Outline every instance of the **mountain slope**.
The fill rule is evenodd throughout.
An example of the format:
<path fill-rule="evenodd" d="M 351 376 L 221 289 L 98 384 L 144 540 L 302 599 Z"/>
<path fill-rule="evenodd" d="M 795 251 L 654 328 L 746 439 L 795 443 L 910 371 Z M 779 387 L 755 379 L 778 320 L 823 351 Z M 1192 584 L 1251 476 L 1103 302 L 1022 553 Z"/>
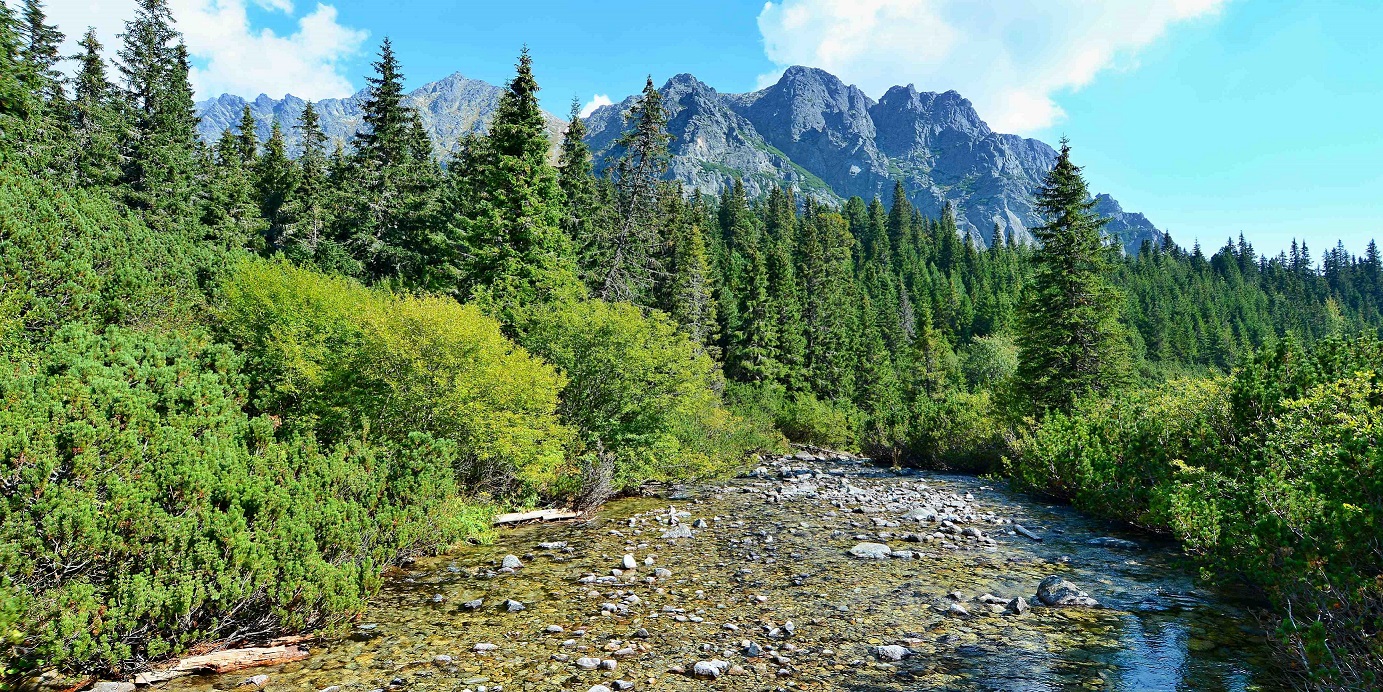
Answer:
<path fill-rule="evenodd" d="M 854 195 L 891 201 L 895 181 L 902 181 L 910 201 L 928 216 L 937 217 L 948 204 L 954 208 L 961 231 L 988 245 L 996 227 L 1027 241 L 1040 221 L 1030 199 L 1057 156 L 1054 149 L 1041 141 L 992 131 L 966 99 L 956 92 L 918 92 L 912 85 L 891 87 L 877 102 L 855 87 L 817 68 L 791 67 L 771 86 L 748 94 L 722 94 L 688 74 L 674 76 L 661 88 L 673 137 L 668 177 L 710 194 L 721 194 L 740 176 L 750 196 L 759 197 L 774 185 L 787 184 L 819 200 L 835 203 Z M 439 152 L 450 152 L 465 134 L 483 131 L 498 104 L 502 88 L 455 74 L 410 93 L 408 102 L 419 110 Z M 626 126 L 624 115 L 635 100 L 633 95 L 622 102 L 597 109 L 587 120 L 589 141 L 600 169 L 619 153 L 616 142 Z M 1162 234 L 1144 215 L 1126 212 L 1109 195 L 1098 195 L 1096 209 L 1112 219 L 1107 230 L 1135 253 L 1145 240 L 1158 241 Z M 262 95 L 249 104 L 259 123 L 260 138 L 266 138 L 272 121 L 283 123 L 292 154 L 299 148 L 295 124 L 306 102 L 290 95 L 278 101 Z M 362 92 L 348 98 L 324 100 L 316 104 L 328 137 L 346 144 L 361 124 Z M 201 137 L 213 142 L 224 129 L 237 127 L 245 100 L 225 95 L 198 105 Z M 567 123 L 549 114 L 548 124 L 555 148 Z"/>
<path fill-rule="evenodd" d="M 483 132 L 497 106 L 503 89 L 483 81 L 469 79 L 457 72 L 439 81 L 430 83 L 408 94 L 405 102 L 418 110 L 434 144 L 440 152 L 450 152 L 464 135 Z M 291 154 L 296 155 L 300 149 L 300 138 L 295 128 L 306 103 L 303 99 L 290 95 L 278 100 L 261 95 L 248 103 L 257 121 L 257 132 L 262 142 L 269 136 L 271 123 L 278 121 L 283 129 Z M 326 99 L 315 103 L 323 129 L 333 143 L 347 144 L 362 124 L 361 106 L 367 97 L 364 89 L 345 99 Z M 199 118 L 198 134 L 206 141 L 215 141 L 225 129 L 238 127 L 246 101 L 238 96 L 225 94 L 196 105 Z M 545 113 L 554 143 L 565 130 L 566 121 Z"/>

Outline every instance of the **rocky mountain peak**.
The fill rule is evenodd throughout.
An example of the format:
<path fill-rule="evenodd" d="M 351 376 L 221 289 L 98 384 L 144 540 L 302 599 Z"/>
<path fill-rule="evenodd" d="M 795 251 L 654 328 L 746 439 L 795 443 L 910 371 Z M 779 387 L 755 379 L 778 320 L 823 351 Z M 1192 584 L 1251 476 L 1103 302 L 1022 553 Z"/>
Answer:
<path fill-rule="evenodd" d="M 692 189 L 719 195 L 741 177 L 750 196 L 764 195 L 774 186 L 786 184 L 822 201 L 837 202 L 854 195 L 891 201 L 895 181 L 901 181 L 909 200 L 923 213 L 938 218 L 948 204 L 955 208 L 959 229 L 978 240 L 990 243 L 996 226 L 1025 240 L 1041 221 L 1032 206 L 1032 196 L 1057 156 L 1043 141 L 994 132 L 960 93 L 920 91 L 913 85 L 891 87 L 875 102 L 860 89 L 819 68 L 793 66 L 769 87 L 749 93 L 725 95 L 688 73 L 674 76 L 662 86 L 673 155 L 667 175 Z M 466 134 L 483 131 L 496 109 L 502 88 L 457 73 L 409 93 L 407 103 L 417 108 L 440 153 L 450 152 Z M 635 101 L 632 95 L 621 102 L 596 109 L 586 120 L 598 170 L 619 153 L 616 142 L 627 126 L 623 117 Z M 1096 197 L 1096 210 L 1111 219 L 1106 229 L 1134 253 L 1145 240 L 1159 241 L 1162 233 L 1141 214 L 1127 212 L 1107 194 Z M 272 121 L 283 123 L 291 154 L 299 149 L 295 126 L 306 102 L 290 95 L 278 100 L 262 95 L 249 104 L 258 121 L 260 138 L 267 138 Z M 326 99 L 316 104 L 329 138 L 347 143 L 360 127 L 364 91 L 343 99 Z M 200 136 L 213 142 L 225 128 L 237 128 L 245 99 L 223 95 L 198 104 Z M 548 114 L 549 133 L 555 148 L 567 123 Z"/>

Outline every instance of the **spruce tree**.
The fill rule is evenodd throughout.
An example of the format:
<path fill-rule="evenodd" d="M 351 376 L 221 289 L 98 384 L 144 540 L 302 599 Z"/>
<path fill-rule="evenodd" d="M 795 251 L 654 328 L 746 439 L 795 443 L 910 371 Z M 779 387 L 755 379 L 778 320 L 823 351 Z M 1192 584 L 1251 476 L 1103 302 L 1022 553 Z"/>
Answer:
<path fill-rule="evenodd" d="M 857 293 L 853 283 L 854 269 L 852 256 L 855 243 L 845 218 L 833 211 L 811 209 L 803 221 L 802 264 L 799 274 L 803 277 L 803 332 L 806 342 L 806 374 L 810 389 L 818 396 L 828 401 L 847 402 L 853 399 L 855 391 L 856 355 L 855 343 L 859 334 Z"/>
<path fill-rule="evenodd" d="M 1063 139 L 1059 157 L 1036 197 L 1037 208 L 1048 221 L 1034 231 L 1041 245 L 1034 256 L 1034 275 L 1024 294 L 1018 339 L 1019 359 L 1016 390 L 1021 408 L 1039 415 L 1047 410 L 1068 410 L 1083 396 L 1106 393 L 1124 384 L 1128 377 L 1129 359 L 1127 341 L 1117 320 L 1120 295 L 1107 283 L 1109 249 L 1100 235 L 1106 221 L 1093 211 L 1094 205 L 1079 167 L 1071 162 L 1069 144 Z"/>
<path fill-rule="evenodd" d="M 241 119 L 238 125 L 237 140 L 237 146 L 238 154 L 242 163 L 247 166 L 253 166 L 259 157 L 259 143 L 257 131 L 257 122 L 252 112 L 251 108 L 248 104 L 243 107 Z"/>
<path fill-rule="evenodd" d="M 765 210 L 768 271 L 773 318 L 777 324 L 777 356 L 782 366 L 781 378 L 784 385 L 793 390 L 805 389 L 804 371 L 806 359 L 806 341 L 803 331 L 802 308 L 796 257 L 796 201 L 792 191 L 774 187 L 770 192 Z"/>
<path fill-rule="evenodd" d="M 295 262 L 305 263 L 314 262 L 321 242 L 330 242 L 328 231 L 331 220 L 329 196 L 331 191 L 331 181 L 326 151 L 327 137 L 321 128 L 319 116 L 313 103 L 307 102 L 300 116 L 297 128 L 301 145 L 301 153 L 297 160 L 298 185 L 283 213 L 285 226 L 281 243 L 286 255 Z"/>
<path fill-rule="evenodd" d="M 713 348 L 716 334 L 714 278 L 704 233 L 705 223 L 695 202 L 686 202 L 679 187 L 669 187 L 664 196 L 665 216 L 672 236 L 672 251 L 669 257 L 669 278 L 667 295 L 660 306 L 672 316 L 701 352 L 715 353 Z"/>
<path fill-rule="evenodd" d="M 271 127 L 271 134 L 265 145 L 263 154 L 253 164 L 254 179 L 261 214 L 266 224 L 266 248 L 271 251 L 284 250 L 289 220 L 284 207 L 294 195 L 299 183 L 298 171 L 293 161 L 289 158 L 282 130 L 278 122 L 274 122 Z"/>
<path fill-rule="evenodd" d="M 227 128 L 212 150 L 208 152 L 208 160 L 202 168 L 204 174 L 199 182 L 200 222 L 209 232 L 220 238 L 232 239 L 241 246 L 261 247 L 266 225 L 263 218 L 253 168 L 243 160 L 241 138 Z"/>
<path fill-rule="evenodd" d="M 571 106 L 569 126 L 563 137 L 558 158 L 559 184 L 564 194 L 562 229 L 574 247 L 583 276 L 592 288 L 599 289 L 599 245 L 603 236 L 602 202 L 599 181 L 594 174 L 591 151 L 584 140 L 587 131 L 580 114 L 580 101 L 574 98 Z"/>
<path fill-rule="evenodd" d="M 401 68 L 390 39 L 386 36 L 381 45 L 378 60 L 372 64 L 376 74 L 367 78 L 367 95 L 362 107 L 363 126 L 354 137 L 355 156 L 368 162 L 376 168 L 384 168 L 402 161 L 406 152 L 405 136 L 410 119 L 409 108 L 404 104 L 403 79 Z"/>
<path fill-rule="evenodd" d="M 11 134 L 20 124 L 31 108 L 31 94 L 25 85 L 24 66 L 21 57 L 22 43 L 17 19 L 12 10 L 7 4 L 0 2 L 0 115 L 6 119 L 0 121 L 6 136 L 0 146 L 13 147 L 15 138 Z"/>
<path fill-rule="evenodd" d="M 672 137 L 666 133 L 667 114 L 662 99 L 650 76 L 642 93 L 625 116 L 626 123 L 633 126 L 617 141 L 621 154 L 612 171 L 616 192 L 616 219 L 601 246 L 598 262 L 599 296 L 609 301 L 627 301 L 648 306 L 656 291 L 655 282 L 661 278 L 663 271 L 659 260 L 663 241 L 658 226 L 656 201 L 660 181 L 667 168 L 669 155 L 667 146 Z"/>
<path fill-rule="evenodd" d="M 74 84 L 74 98 L 72 106 L 72 153 L 74 160 L 74 173 L 77 184 L 88 187 L 107 188 L 115 183 L 119 176 L 119 138 L 121 134 L 120 105 L 113 86 L 108 80 L 100 42 L 93 27 L 79 42 L 82 52 L 73 58 L 80 63 Z"/>
<path fill-rule="evenodd" d="M 866 295 L 861 302 L 859 322 L 864 327 L 859 346 L 858 373 L 858 405 L 865 415 L 864 445 L 872 457 L 895 464 L 900 462 L 901 442 L 905 435 L 906 414 L 903 403 L 902 390 L 890 351 L 879 323 L 886 318 L 877 310 L 874 302 Z"/>
<path fill-rule="evenodd" d="M 122 183 L 126 204 L 145 213 L 149 220 L 159 226 L 174 223 L 185 218 L 191 209 L 196 120 L 188 75 L 190 68 L 186 48 L 180 41 L 166 0 L 138 0 L 135 17 L 126 23 L 118 67 L 123 77 L 130 114 L 130 126 L 122 144 Z"/>
<path fill-rule="evenodd" d="M 556 169 L 548 163 L 549 142 L 537 96 L 539 87 L 533 75 L 531 57 L 525 47 L 516 66 L 516 74 L 501 97 L 488 136 L 469 140 L 448 167 L 450 182 L 443 205 L 454 255 L 455 290 L 460 297 L 479 299 L 506 323 L 513 324 L 525 307 L 533 304 L 574 298 L 584 294 L 569 242 L 562 231 L 563 199 Z"/>
<path fill-rule="evenodd" d="M 59 48 L 65 37 L 56 27 L 47 23 L 47 17 L 40 0 L 24 0 L 22 22 L 25 44 L 20 54 L 27 67 L 25 74 L 28 89 L 50 106 L 60 105 L 64 98 L 64 76 L 58 66 L 62 58 Z"/>
<path fill-rule="evenodd" d="M 341 179 L 342 203 L 336 222 L 338 233 L 334 242 L 345 248 L 362 268 L 366 278 L 375 281 L 392 281 L 411 288 L 436 288 L 433 265 L 437 260 L 439 242 L 432 228 L 436 187 L 428 184 L 430 160 L 423 166 L 420 157 L 431 157 L 431 147 L 425 135 L 420 136 L 416 113 L 404 103 L 402 70 L 388 38 L 383 40 L 373 76 L 367 79 L 367 95 L 362 107 L 364 125 L 356 135 Z"/>

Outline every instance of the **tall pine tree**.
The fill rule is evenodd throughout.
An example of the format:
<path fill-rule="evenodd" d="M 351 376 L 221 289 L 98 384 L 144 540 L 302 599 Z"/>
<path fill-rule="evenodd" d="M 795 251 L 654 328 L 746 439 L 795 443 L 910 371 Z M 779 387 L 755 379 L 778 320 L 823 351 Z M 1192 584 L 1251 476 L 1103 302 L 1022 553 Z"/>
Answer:
<path fill-rule="evenodd" d="M 1034 257 L 1034 275 L 1024 294 L 1018 339 L 1019 357 L 1016 391 L 1020 408 L 1039 414 L 1048 410 L 1068 410 L 1081 397 L 1106 393 L 1127 382 L 1130 357 L 1126 338 L 1118 322 L 1119 296 L 1107 279 L 1109 250 L 1100 233 L 1106 221 L 1093 211 L 1094 205 L 1080 169 L 1071 162 L 1069 144 L 1063 139 L 1059 157 L 1038 193 L 1036 203 L 1047 222 L 1034 230 L 1041 245 Z"/>
<path fill-rule="evenodd" d="M 531 304 L 575 298 L 584 294 L 571 247 L 562 230 L 563 196 L 556 170 L 548 161 L 549 142 L 537 96 L 539 87 L 533 75 L 531 58 L 526 47 L 520 55 L 515 74 L 501 98 L 487 137 L 471 139 L 449 166 L 450 180 L 444 206 L 455 259 L 454 268 L 456 293 L 463 298 L 477 298 L 510 325 Z"/>
<path fill-rule="evenodd" d="M 621 153 L 612 170 L 616 193 L 616 218 L 600 247 L 597 270 L 599 296 L 609 301 L 626 301 L 649 306 L 656 291 L 655 283 L 664 275 L 660 260 L 664 239 L 660 232 L 657 214 L 657 198 L 660 181 L 667 168 L 669 156 L 667 146 L 671 139 L 666 130 L 667 115 L 660 95 L 650 76 L 642 93 L 624 118 L 632 127 L 617 140 Z"/>
<path fill-rule="evenodd" d="M 72 106 L 72 154 L 74 161 L 74 176 L 78 185 L 97 188 L 109 188 L 119 179 L 119 144 L 121 133 L 121 105 L 113 85 L 109 82 L 102 53 L 103 48 L 94 29 L 89 29 L 79 42 L 82 52 L 75 57 L 79 65 L 74 84 L 74 98 Z"/>

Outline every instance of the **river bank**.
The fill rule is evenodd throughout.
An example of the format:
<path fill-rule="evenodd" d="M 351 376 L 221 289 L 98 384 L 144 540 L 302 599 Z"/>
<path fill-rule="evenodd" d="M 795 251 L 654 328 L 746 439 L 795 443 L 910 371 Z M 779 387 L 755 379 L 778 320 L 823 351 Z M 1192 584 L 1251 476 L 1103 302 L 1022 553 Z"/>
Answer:
<path fill-rule="evenodd" d="M 163 684 L 172 692 L 261 687 L 308 692 L 497 692 L 508 690 L 666 689 L 977 690 L 1113 689 L 1275 690 L 1284 688 L 1274 677 L 1262 635 L 1244 609 L 1196 587 L 1190 567 L 1173 546 L 1116 532 L 1065 507 L 1046 506 L 973 477 L 891 472 L 847 458 L 813 459 L 779 458 L 730 483 L 689 489 L 664 497 L 614 501 L 589 521 L 523 526 L 502 532 L 495 544 L 415 563 L 392 579 L 348 638 L 318 644 L 305 661 L 223 675 L 183 677 Z M 1070 581 L 1100 607 L 1047 607 L 1037 596 L 1039 584 L 1052 575 Z"/>

